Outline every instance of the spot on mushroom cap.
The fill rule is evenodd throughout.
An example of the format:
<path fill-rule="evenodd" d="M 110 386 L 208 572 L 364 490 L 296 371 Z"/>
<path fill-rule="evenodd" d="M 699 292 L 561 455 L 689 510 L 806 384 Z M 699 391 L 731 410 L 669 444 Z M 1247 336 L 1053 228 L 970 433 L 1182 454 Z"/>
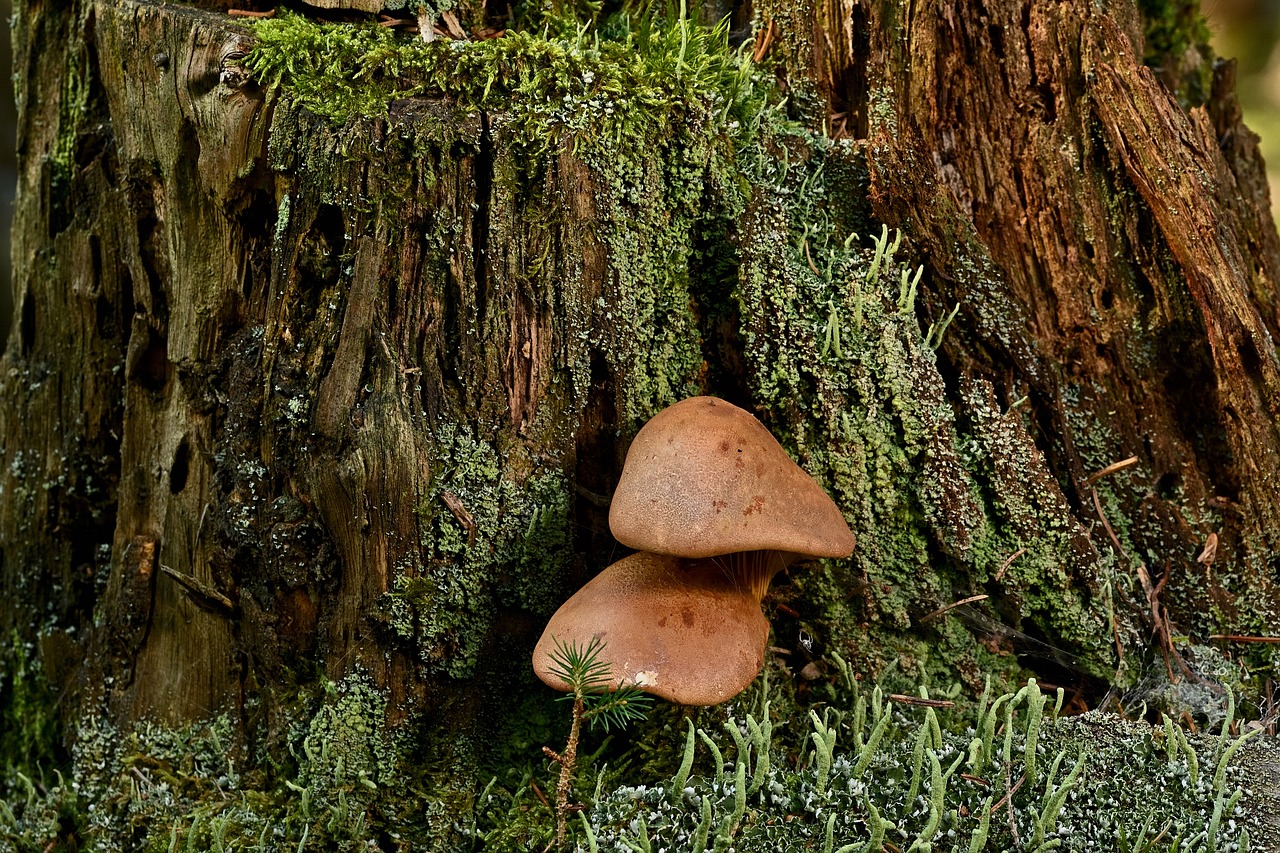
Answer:
<path fill-rule="evenodd" d="M 705 557 L 749 550 L 780 550 L 816 557 L 844 557 L 852 553 L 855 540 L 839 509 L 816 482 L 792 460 L 770 432 L 750 413 L 716 397 L 693 397 L 662 410 L 639 431 L 630 447 L 610 509 L 610 528 L 618 541 L 631 548 L 686 557 Z"/>
<path fill-rule="evenodd" d="M 770 628 L 754 595 L 712 561 L 693 561 L 641 551 L 609 566 L 564 603 L 552 617 L 533 652 L 533 668 L 540 679 L 556 690 L 569 691 L 569 685 L 551 674 L 551 653 L 556 649 L 553 640 L 585 648 L 594 636 L 605 642 L 599 658 L 610 666 L 610 684 L 628 684 L 667 700 L 686 705 L 715 705 L 730 699 L 748 686 L 761 669 Z"/>

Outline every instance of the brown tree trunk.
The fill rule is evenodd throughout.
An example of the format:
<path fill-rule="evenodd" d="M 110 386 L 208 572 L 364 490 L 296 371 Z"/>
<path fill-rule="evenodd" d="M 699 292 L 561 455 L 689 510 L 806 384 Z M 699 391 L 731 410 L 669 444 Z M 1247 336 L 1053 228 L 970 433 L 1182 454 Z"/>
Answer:
<path fill-rule="evenodd" d="M 546 700 L 528 672 L 527 656 L 548 614 L 614 555 L 606 507 L 630 434 L 665 404 L 704 391 L 750 406 L 836 497 L 860 540 L 854 559 L 805 569 L 778 589 L 777 644 L 794 651 L 805 634 L 852 659 L 869 678 L 959 680 L 979 691 L 986 672 L 1012 677 L 1022 662 L 1097 699 L 1106 683 L 1133 684 L 1153 654 L 1182 657 L 1170 637 L 1280 633 L 1280 359 L 1280 251 L 1254 137 L 1239 123 L 1228 62 L 1211 66 L 1191 42 L 1161 55 L 1131 4 L 762 2 L 754 9 L 798 118 L 827 134 L 760 143 L 791 177 L 748 176 L 740 205 L 707 154 L 692 176 L 663 167 L 687 138 L 640 150 L 629 190 L 570 136 L 538 155 L 503 114 L 428 95 L 393 101 L 385 113 L 334 123 L 301 106 L 290 90 L 265 91 L 243 66 L 251 30 L 220 12 L 138 0 L 21 4 L 17 18 L 20 179 L 14 242 L 17 320 L 0 368 L 0 628 L 32 643 L 71 727 L 87 717 L 180 724 L 228 715 L 241 753 L 284 751 L 301 697 L 354 678 L 381 694 L 388 726 L 411 724 L 457 790 L 470 790 L 480 756 L 514 707 Z M 819 173 L 829 195 L 810 213 L 853 249 L 824 248 L 788 216 Z M 881 223 L 905 235 L 896 259 L 863 291 Z M 937 610 L 979 593 L 990 600 L 939 619 Z M 902 283 L 917 263 L 925 268 L 914 303 Z M 960 306 L 944 336 L 922 335 Z"/>

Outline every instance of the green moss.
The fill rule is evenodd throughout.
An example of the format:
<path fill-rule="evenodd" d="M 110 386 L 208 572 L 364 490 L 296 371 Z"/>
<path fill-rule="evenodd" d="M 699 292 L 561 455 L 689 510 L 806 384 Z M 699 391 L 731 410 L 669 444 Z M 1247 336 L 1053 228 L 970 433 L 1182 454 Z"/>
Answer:
<path fill-rule="evenodd" d="M 14 634 L 9 645 L 0 652 L 0 848 L 37 849 L 56 834 L 60 815 L 66 806 L 63 798 L 41 795 L 51 788 L 67 757 L 61 752 L 62 734 L 57 715 L 57 695 L 33 664 L 31 650 Z"/>
<path fill-rule="evenodd" d="M 1019 664 L 1009 656 L 999 661 L 976 641 L 992 627 L 1018 635 L 1023 616 L 1052 644 L 1068 648 L 1072 666 L 1108 678 L 1114 674 L 1110 602 L 1104 588 L 1115 572 L 1111 556 L 1098 552 L 1077 524 L 1057 482 L 1043 467 L 1024 411 L 999 409 L 988 386 L 962 382 L 963 420 L 958 420 L 933 357 L 939 327 L 922 329 L 914 297 L 917 271 L 905 260 L 909 250 L 887 234 L 857 234 L 854 227 L 881 230 L 853 215 L 834 217 L 831 210 L 859 210 L 843 196 L 861 184 L 846 177 L 858 168 L 856 155 L 842 144 L 788 126 L 765 128 L 757 145 L 743 150 L 740 161 L 753 186 L 753 203 L 743 217 L 737 303 L 751 391 L 769 426 L 842 507 L 860 540 L 853 559 L 808 574 L 794 573 L 814 634 L 880 677 L 948 684 L 959 678 L 976 690 L 985 671 L 1015 675 Z M 919 619 L 959 598 L 996 590 L 1007 603 L 1004 613 L 969 609 L 921 630 Z M 991 580 L 1005 560 L 1021 550 L 996 587 Z M 984 620 L 975 632 L 955 625 L 958 617 Z"/>
<path fill-rule="evenodd" d="M 1159 65 L 1161 57 L 1176 57 L 1190 48 L 1197 48 L 1207 45 L 1211 36 L 1206 18 L 1201 11 L 1199 0 L 1139 0 L 1138 7 L 1144 21 L 1145 48 L 1144 59 Z"/>
<path fill-rule="evenodd" d="M 609 273 L 604 294 L 589 316 L 572 317 L 621 378 L 623 431 L 633 431 L 656 411 L 703 388 L 706 357 L 696 307 L 698 290 L 706 284 L 698 236 L 710 230 L 726 231 L 745 205 L 744 186 L 734 162 L 738 143 L 754 134 L 774 95 L 748 57 L 728 44 L 727 24 L 707 29 L 685 19 L 617 14 L 595 31 L 548 19 L 542 36 L 518 30 L 488 41 L 423 43 L 372 25 L 322 25 L 291 14 L 257 24 L 258 42 L 246 62 L 265 83 L 279 86 L 295 104 L 337 123 L 384 114 L 390 101 L 422 95 L 440 95 L 457 105 L 459 117 L 484 111 L 503 150 L 493 179 L 504 198 L 540 211 L 534 221 L 561 221 L 567 200 L 541 190 L 549 173 L 566 167 L 582 169 L 589 186 L 593 231 L 578 236 L 604 245 Z M 572 295 L 585 286 L 580 269 L 557 270 L 547 258 L 555 237 L 548 232 L 528 269 L 531 279 L 564 274 L 566 312 L 576 311 Z M 584 354 L 573 363 L 573 389 L 581 395 L 589 391 L 590 367 Z"/>
<path fill-rule="evenodd" d="M 923 682 L 935 693 L 977 692 L 986 674 L 1010 685 L 1021 668 L 1001 631 L 1018 629 L 1020 613 L 1088 673 L 1112 674 L 1112 622 L 1122 585 L 1116 565 L 1083 542 L 1052 476 L 1040 469 L 1027 415 L 976 382 L 962 388 L 963 418 L 955 415 L 914 297 L 909 244 L 891 253 L 865 211 L 866 168 L 855 148 L 792 125 L 757 68 L 728 46 L 726 33 L 672 20 L 616 18 L 595 30 L 549 24 L 543 36 L 520 31 L 490 41 L 421 43 L 373 25 L 320 24 L 289 14 L 260 24 L 250 66 L 287 96 L 273 128 L 272 164 L 295 179 L 298 195 L 284 195 L 278 241 L 321 200 L 341 207 L 346 233 L 359 232 L 418 184 L 425 187 L 488 144 L 495 147 L 494 198 L 549 224 L 529 235 L 518 282 L 566 319 L 561 396 L 580 406 L 593 387 L 592 353 L 599 354 L 619 391 L 616 428 L 627 434 L 662 407 L 728 376 L 711 334 L 726 329 L 748 365 L 743 391 L 792 453 L 836 498 L 860 536 L 855 558 L 797 569 L 787 595 L 806 634 L 853 657 L 857 670 L 902 693 Z M 292 761 L 251 779 L 227 750 L 183 752 L 168 735 L 134 732 L 131 757 L 112 750 L 121 733 L 90 729 L 76 763 L 105 815 L 134 815 L 147 844 L 207 849 L 234 837 L 291 849 L 347 848 L 373 829 L 441 839 L 454 832 L 484 840 L 487 849 L 541 849 L 553 819 L 534 791 L 550 777 L 537 752 L 556 722 L 547 696 L 487 696 L 511 720 L 493 729 L 498 746 L 461 735 L 410 772 L 405 763 L 425 749 L 385 734 L 386 697 L 357 672 L 285 725 Z M 430 438 L 431 485 L 420 500 L 421 555 L 391 568 L 392 588 L 379 603 L 388 634 L 431 675 L 476 678 L 482 648 L 505 608 L 542 618 L 555 609 L 574 559 L 568 460 L 526 457 L 501 424 L 447 400 Z M 740 814 L 742 838 L 820 840 L 832 808 L 821 804 L 806 755 L 808 730 L 781 731 L 777 782 Z M 653 779 L 680 746 L 681 716 L 667 707 L 642 732 L 634 749 L 583 762 L 582 795 Z M 876 807 L 917 833 L 933 818 L 924 794 L 907 798 L 920 714 L 898 713 L 872 767 L 886 794 Z M 350 155 L 342 143 L 388 117 L 393 100 L 443 97 L 388 135 L 389 159 L 414 165 L 358 197 L 337 179 Z M 602 837 L 623 832 L 653 795 L 630 788 L 598 797 L 592 816 Z M 773 663 L 775 720 L 801 719 L 818 694 Z M 600 281 L 586 281 L 583 269 L 562 269 L 556 239 L 596 240 L 604 255 Z M 990 588 L 1002 594 L 1005 610 L 921 620 L 954 599 Z M 941 830 L 973 830 L 951 812 L 976 814 L 990 792 L 961 789 L 955 779 Z M 941 763 L 966 750 L 973 717 L 943 719 L 946 740 L 932 745 Z M 331 136 L 308 163 L 293 162 L 284 143 L 298 128 Z M 865 839 L 869 807 L 857 796 L 840 811 L 839 837 Z M 135 769 L 152 779 L 152 765 L 167 768 L 173 801 L 134 793 Z M 975 249 L 954 271 L 981 301 L 989 270 Z M 732 781 L 704 775 L 692 787 L 724 817 Z M 655 810 L 677 835 L 702 819 L 691 800 Z M 461 225 L 441 217 L 425 238 L 444 258 Z M 972 307 L 983 323 L 1012 325 L 997 297 Z M 468 783 L 479 759 L 493 782 L 471 807 Z M 699 712 L 702 726 L 742 718 L 740 705 Z M 1014 806 L 1025 816 L 1047 789 L 1030 785 Z M 323 298 L 339 303 L 345 281 L 336 273 Z M 844 781 L 851 763 L 835 757 L 829 778 Z M 178 737 L 207 744 L 217 724 Z M 995 571 L 1021 547 L 1026 549 L 995 586 Z M 843 743 L 870 736 L 836 722 Z M 1079 754 L 1065 742 L 1064 775 Z M 319 115 L 332 126 L 320 131 L 302 113 Z M 659 731 L 674 743 L 653 745 Z"/>
<path fill-rule="evenodd" d="M 1010 605 L 1089 674 L 1111 676 L 1116 567 L 1074 524 L 1058 484 L 1040 466 L 1024 414 L 1000 411 L 984 387 L 965 388 L 966 420 L 958 424 L 933 358 L 933 331 L 920 329 L 907 253 L 874 246 L 877 228 L 864 214 L 865 168 L 853 148 L 790 124 L 746 57 L 728 48 L 723 28 L 710 31 L 679 20 L 619 17 L 596 30 L 549 26 L 544 37 L 518 31 L 490 41 L 421 43 L 373 26 L 324 25 L 288 16 L 260 24 L 250 65 L 302 107 L 337 121 L 383 113 L 392 99 L 428 94 L 445 95 L 459 110 L 489 113 L 504 153 L 493 178 L 505 198 L 556 218 L 567 203 L 550 177 L 569 163 L 586 183 L 594 232 L 577 236 L 600 243 L 608 270 L 603 292 L 584 317 L 574 301 L 588 284 L 574 268 L 559 282 L 569 320 L 587 336 L 571 361 L 572 390 L 580 398 L 591 390 L 587 348 L 603 354 L 619 389 L 618 428 L 625 435 L 669 403 L 714 386 L 723 357 L 706 335 L 728 327 L 748 362 L 747 392 L 786 446 L 832 493 L 861 537 L 855 559 L 800 576 L 801 592 L 820 640 L 856 655 L 873 672 L 893 670 L 907 683 L 963 679 L 974 689 L 986 664 L 1014 676 L 1017 660 L 996 658 L 949 620 L 929 635 L 910 635 L 921 615 L 984 588 L 1007 557 L 1024 548 L 1000 586 Z M 425 664 L 459 678 L 471 674 L 497 604 L 548 613 L 573 546 L 554 537 L 567 515 L 567 480 L 546 468 L 536 477 L 504 467 L 489 435 L 448 425 L 440 430 L 434 490 L 425 502 L 427 564 L 400 567 L 386 600 L 387 622 Z M 474 536 L 444 508 L 444 493 L 457 497 L 476 523 Z M 558 272 L 545 255 L 529 266 L 535 280 Z M 536 556 L 521 551 L 530 541 L 548 542 Z M 545 529 L 538 538 L 522 535 L 535 523 Z M 989 305 L 974 309 L 1000 323 Z M 940 640 L 947 654 L 929 653 Z"/>
<path fill-rule="evenodd" d="M 257 42 L 245 62 L 265 85 L 279 86 L 306 109 L 342 124 L 354 117 L 382 115 L 391 101 L 422 95 L 446 96 L 466 109 L 501 110 L 505 121 L 519 130 L 515 137 L 538 153 L 563 139 L 585 133 L 624 148 L 639 140 L 641 124 L 664 122 L 683 113 L 689 105 L 708 99 L 715 110 L 744 119 L 749 108 L 751 67 L 727 46 L 727 27 L 710 31 L 689 21 L 621 18 L 610 39 L 566 21 L 546 30 L 551 38 L 519 30 L 491 40 L 423 42 L 372 24 L 322 24 L 298 15 L 288 14 L 256 24 Z"/>
<path fill-rule="evenodd" d="M 414 826 L 400 811 L 424 807 L 423 801 L 403 786 L 417 783 L 423 768 L 413 758 L 409 725 L 390 733 L 386 727 L 387 697 L 361 673 L 353 673 L 340 683 L 328 685 L 322 696 L 298 706 L 296 720 L 276 720 L 283 732 L 254 731 L 255 738 L 282 738 L 271 762 L 250 753 L 238 721 L 226 714 L 174 728 L 143 721 L 122 732 L 101 713 L 86 716 L 78 723 L 70 777 L 52 776 L 38 787 L 26 785 L 0 803 L 0 849 L 43 851 L 52 842 L 97 850 L 184 851 L 230 850 L 390 850 L 386 843 L 399 829 Z"/>
<path fill-rule="evenodd" d="M 1201 13 L 1199 0 L 1139 0 L 1138 7 L 1143 19 L 1144 35 L 1143 63 L 1157 69 L 1165 81 L 1177 94 L 1184 107 L 1202 106 L 1209 97 L 1212 78 L 1213 53 L 1209 44 L 1211 35 L 1205 16 Z"/>
<path fill-rule="evenodd" d="M 0 652 L 0 767 L 0 784 L 6 793 L 26 787 L 18 778 L 19 774 L 38 779 L 57 768 L 61 729 L 58 723 L 56 694 L 43 677 L 32 658 L 32 650 L 22 643 L 15 632 L 9 645 Z"/>

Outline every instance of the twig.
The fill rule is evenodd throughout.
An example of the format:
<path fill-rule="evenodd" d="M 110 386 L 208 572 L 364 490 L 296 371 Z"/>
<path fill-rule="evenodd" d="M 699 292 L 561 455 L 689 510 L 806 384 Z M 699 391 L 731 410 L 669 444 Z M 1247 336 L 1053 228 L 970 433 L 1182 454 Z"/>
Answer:
<path fill-rule="evenodd" d="M 1027 549 L 1024 546 L 1016 551 L 1004 561 L 993 577 L 996 581 L 1000 580 L 1004 574 L 1015 560 L 1022 555 L 1026 553 Z"/>
<path fill-rule="evenodd" d="M 752 54 L 752 62 L 759 63 L 768 52 L 773 42 L 775 27 L 775 21 L 771 18 L 762 37 L 755 47 Z"/>
<path fill-rule="evenodd" d="M 1099 480 L 1111 474 L 1118 472 L 1135 464 L 1139 461 L 1138 456 L 1135 455 L 1107 466 L 1091 475 L 1085 480 L 1084 485 L 1090 487 Z"/>
<path fill-rule="evenodd" d="M 1125 552 L 1118 538 L 1106 517 L 1103 511 L 1098 494 L 1095 488 L 1090 490 L 1096 512 L 1103 526 L 1118 554 L 1124 556 Z"/>
<path fill-rule="evenodd" d="M 273 9 L 265 11 L 255 11 L 239 9 L 231 9 L 227 11 L 227 16 L 259 19 L 276 17 L 276 9 Z"/>
<path fill-rule="evenodd" d="M 1268 676 L 1265 681 L 1263 694 L 1264 700 L 1261 721 L 1265 723 L 1269 735 L 1274 736 L 1276 732 L 1276 697 L 1272 678 Z"/>
<path fill-rule="evenodd" d="M 449 491 L 441 491 L 441 499 L 456 519 L 468 532 L 468 547 L 473 546 L 477 533 L 477 524 L 460 499 Z"/>
<path fill-rule="evenodd" d="M 194 577 L 183 573 L 161 563 L 160 570 L 175 581 L 182 587 L 188 598 L 196 607 L 208 613 L 224 616 L 234 616 L 237 609 L 235 603 L 228 597 L 210 585 Z"/>
<path fill-rule="evenodd" d="M 954 608 L 979 601 L 988 599 L 990 595 L 984 594 L 980 594 L 965 598 L 943 607 L 921 618 L 918 622 L 923 623 L 943 614 Z"/>
<path fill-rule="evenodd" d="M 1010 764 L 1006 762 L 1005 767 L 1005 783 L 1007 792 L 1002 802 L 1007 804 L 1007 810 L 1008 822 L 1016 848 L 1022 847 L 1017 825 L 1014 807 L 1012 801 L 1012 796 L 1024 782 L 1027 774 L 1023 774 L 1012 788 L 1008 787 L 1011 773 Z"/>
<path fill-rule="evenodd" d="M 1208 639 L 1232 642 L 1249 643 L 1280 644 L 1280 637 L 1244 636 L 1246 635 L 1210 635 Z"/>
<path fill-rule="evenodd" d="M 1025 781 L 1026 777 L 1025 772 L 1012 787 L 1008 789 L 1006 794 L 996 803 L 992 807 L 991 812 L 994 813 L 1009 802 L 1012 795 L 1017 792 Z M 1005 771 L 1008 771 L 1008 766 Z"/>
<path fill-rule="evenodd" d="M 934 708 L 950 708 L 955 706 L 955 702 L 944 700 L 925 699 L 923 698 L 900 694 L 889 694 L 888 699 L 905 704 Z"/>
<path fill-rule="evenodd" d="M 1125 660 L 1125 655 L 1118 625 L 1118 621 L 1113 611 L 1109 614 L 1118 656 L 1118 663 L 1122 666 Z"/>
<path fill-rule="evenodd" d="M 1162 621 L 1163 637 L 1163 643 L 1168 653 L 1172 655 L 1179 667 L 1192 683 L 1206 683 L 1190 669 L 1176 648 L 1173 642 L 1173 631 L 1167 611 L 1163 607 L 1159 607 L 1159 617 Z M 1159 583 L 1155 586 L 1155 594 L 1157 599 L 1169 582 L 1171 575 L 1172 563 L 1166 563 L 1164 572 Z M 1211 691 L 1220 694 L 1221 689 L 1213 690 L 1216 685 L 1209 684 Z"/>
<path fill-rule="evenodd" d="M 803 242 L 804 251 L 808 264 L 815 275 L 821 277 L 822 275 L 812 258 L 810 251 L 807 237 Z"/>

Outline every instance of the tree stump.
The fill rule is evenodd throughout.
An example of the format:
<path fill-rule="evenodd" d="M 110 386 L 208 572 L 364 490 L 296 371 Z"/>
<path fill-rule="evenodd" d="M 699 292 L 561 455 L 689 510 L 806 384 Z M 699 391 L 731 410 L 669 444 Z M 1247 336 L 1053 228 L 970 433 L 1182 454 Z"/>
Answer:
<path fill-rule="evenodd" d="M 720 41 L 683 42 L 667 89 L 593 90 L 607 63 L 525 33 L 455 48 L 456 68 L 428 51 L 402 68 L 370 53 L 324 77 L 321 42 L 268 79 L 246 65 L 258 41 L 250 25 L 220 10 L 139 0 L 20 3 L 16 22 L 20 179 L 14 242 L 17 319 L 0 367 L 0 626 L 30 653 L 59 696 L 65 745 L 90 742 L 79 721 L 178 726 L 225 717 L 235 753 L 250 764 L 282 760 L 298 729 L 300 697 L 380 696 L 361 719 L 416 734 L 441 790 L 468 792 L 514 708 L 547 705 L 526 661 L 546 617 L 576 588 L 620 554 L 607 529 L 607 504 L 631 435 L 659 409 L 695 393 L 715 393 L 755 412 L 838 502 L 859 538 L 854 558 L 800 568 L 775 592 L 777 645 L 845 656 L 866 676 L 902 686 L 1022 678 L 1024 667 L 1096 701 L 1110 682 L 1131 688 L 1151 671 L 1202 679 L 1210 635 L 1274 636 L 1280 627 L 1279 241 L 1255 137 L 1239 122 L 1230 63 L 1214 62 L 1193 37 L 1172 38 L 1129 4 L 942 3 L 928 8 L 857 0 L 765 0 L 753 8 L 755 63 L 732 67 Z M 1275 670 L 1266 646 L 1228 646 L 1260 674 Z M 347 764 L 344 778 L 375 783 L 381 770 Z M 738 89 L 720 71 L 749 68 Z M 474 35 L 493 21 L 462 20 Z"/>

